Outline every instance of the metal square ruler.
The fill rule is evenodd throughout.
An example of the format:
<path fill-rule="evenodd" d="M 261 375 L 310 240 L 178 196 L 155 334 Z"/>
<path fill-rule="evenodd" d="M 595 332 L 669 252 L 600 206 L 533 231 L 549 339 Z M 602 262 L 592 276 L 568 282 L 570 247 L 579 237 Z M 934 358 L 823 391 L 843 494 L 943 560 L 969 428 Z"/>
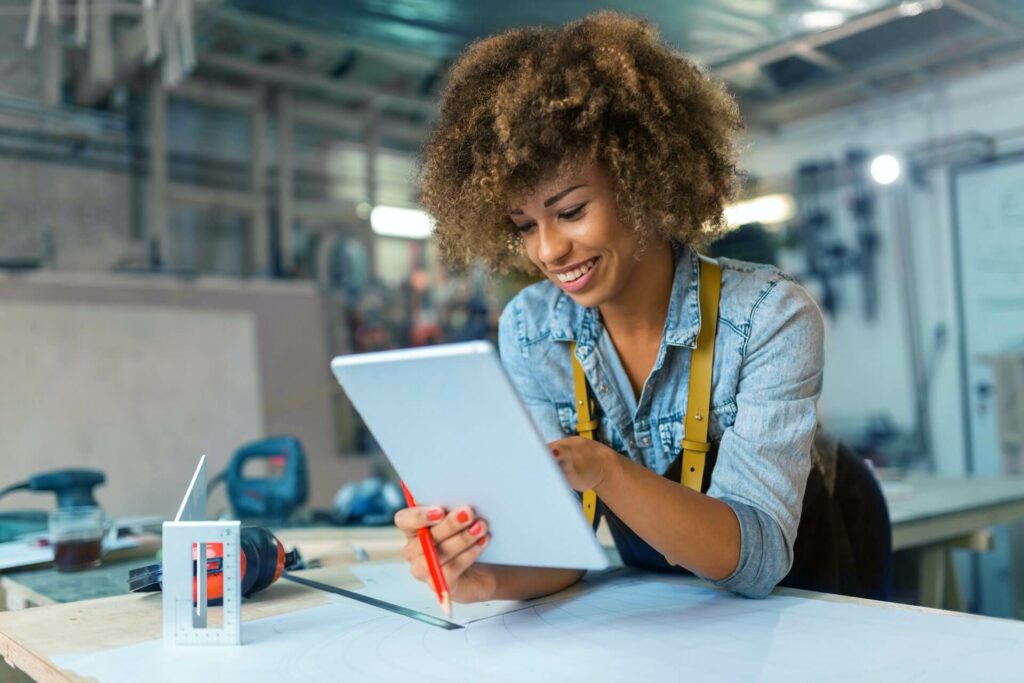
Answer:
<path fill-rule="evenodd" d="M 202 455 L 174 521 L 163 523 L 163 576 L 162 585 L 163 639 L 165 646 L 192 645 L 241 645 L 241 620 L 240 521 L 209 521 L 205 520 L 207 483 L 206 456 Z M 220 626 L 210 626 L 207 601 L 207 564 L 206 551 L 208 542 L 223 544 L 223 557 L 221 567 L 223 586 L 222 619 Z"/>

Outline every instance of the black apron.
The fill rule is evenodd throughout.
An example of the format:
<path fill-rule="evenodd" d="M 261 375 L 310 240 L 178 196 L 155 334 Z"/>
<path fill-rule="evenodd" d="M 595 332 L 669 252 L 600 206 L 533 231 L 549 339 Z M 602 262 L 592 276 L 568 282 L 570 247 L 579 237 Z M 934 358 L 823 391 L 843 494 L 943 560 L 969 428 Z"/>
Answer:
<path fill-rule="evenodd" d="M 811 469 L 804 496 L 792 567 L 779 585 L 803 589 L 874 599 L 885 599 L 890 581 L 892 559 L 890 526 L 887 507 L 876 479 L 862 459 L 841 443 L 838 448 L 835 486 L 831 494 L 821 472 L 816 468 Z M 624 564 L 649 571 L 691 574 L 688 570 L 668 563 L 663 556 L 632 531 L 599 500 L 596 520 L 604 516 Z M 701 492 L 707 492 L 717 459 L 717 444 L 713 444 L 707 458 Z M 677 456 L 663 475 L 677 484 L 680 480 L 681 456 Z"/>

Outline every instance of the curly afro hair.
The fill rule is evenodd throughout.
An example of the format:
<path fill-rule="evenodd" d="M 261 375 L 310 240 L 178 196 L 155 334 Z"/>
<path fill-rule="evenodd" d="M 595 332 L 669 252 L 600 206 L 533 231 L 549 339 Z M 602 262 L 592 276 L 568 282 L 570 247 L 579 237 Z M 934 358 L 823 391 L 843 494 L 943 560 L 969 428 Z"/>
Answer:
<path fill-rule="evenodd" d="M 576 165 L 598 162 L 608 171 L 615 192 L 621 221 L 639 232 L 642 243 L 654 232 L 672 244 L 699 245 L 722 227 L 722 209 L 736 186 L 735 136 L 743 128 L 738 107 L 726 90 L 691 61 L 662 44 L 650 22 L 602 11 L 559 28 L 534 27 L 511 30 L 474 42 L 453 65 L 442 97 L 438 120 L 422 151 L 420 178 L 423 204 L 435 220 L 438 243 L 444 260 L 456 267 L 481 259 L 496 270 L 531 269 L 523 254 L 521 239 L 508 215 L 508 203 Z"/>

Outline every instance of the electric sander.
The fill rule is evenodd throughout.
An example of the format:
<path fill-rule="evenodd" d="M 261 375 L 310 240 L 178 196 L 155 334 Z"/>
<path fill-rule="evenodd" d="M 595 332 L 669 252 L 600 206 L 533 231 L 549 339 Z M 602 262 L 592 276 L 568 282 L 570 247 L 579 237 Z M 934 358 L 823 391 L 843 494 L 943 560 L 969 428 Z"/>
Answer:
<path fill-rule="evenodd" d="M 57 507 L 63 509 L 81 506 L 97 506 L 92 490 L 105 482 L 105 475 L 101 471 L 89 469 L 62 469 L 37 474 L 25 480 L 0 489 L 0 497 L 18 491 L 51 492 L 57 496 Z M 25 534 L 46 530 L 48 511 L 26 510 L 12 510 L 0 513 L 0 542 L 9 541 Z"/>

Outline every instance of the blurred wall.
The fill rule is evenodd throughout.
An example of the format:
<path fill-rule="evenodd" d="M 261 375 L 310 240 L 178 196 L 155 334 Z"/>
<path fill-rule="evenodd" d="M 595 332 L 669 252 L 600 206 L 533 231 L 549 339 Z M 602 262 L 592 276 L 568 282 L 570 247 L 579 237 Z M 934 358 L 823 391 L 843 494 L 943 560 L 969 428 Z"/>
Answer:
<path fill-rule="evenodd" d="M 0 376 L 5 377 L 0 399 L 0 452 L 5 480 L 15 480 L 48 469 L 86 466 L 104 470 L 108 482 L 97 491 L 97 497 L 109 514 L 171 514 L 199 456 L 207 452 L 211 474 L 222 470 L 237 444 L 264 434 L 256 345 L 255 319 L 251 313 L 226 310 L 198 310 L 170 305 L 142 307 L 120 303 L 0 301 Z M 53 496 L 18 493 L 5 500 L 7 506 L 52 506 Z"/>
<path fill-rule="evenodd" d="M 951 198 L 948 166 L 926 169 L 919 184 L 905 182 L 878 190 L 879 210 L 877 223 L 882 241 L 878 258 L 880 303 L 879 320 L 875 324 L 864 322 L 856 296 L 857 281 L 847 277 L 851 303 L 833 320 L 828 320 L 824 392 L 820 403 L 824 420 L 864 416 L 881 409 L 891 413 L 903 428 L 910 429 L 912 416 L 911 372 L 897 280 L 901 269 L 893 227 L 897 218 L 894 193 L 907 192 L 923 337 L 927 351 L 935 325 L 945 324 L 950 335 L 944 350 L 936 360 L 934 382 L 931 388 L 931 438 L 937 471 L 948 474 L 963 474 L 965 466 L 964 431 L 958 350 L 959 339 Z M 918 144 L 976 131 L 997 138 L 1001 154 L 1014 151 L 1021 140 L 1024 106 L 1024 88 L 1007 86 L 1024 82 L 1024 63 L 989 69 L 960 79 L 943 79 L 918 90 L 892 96 L 785 127 L 773 134 L 751 135 L 742 160 L 743 167 L 754 173 L 769 176 L 793 169 L 802 161 L 830 156 L 839 160 L 849 147 L 864 147 L 871 153 L 901 153 Z"/>
<path fill-rule="evenodd" d="M 74 465 L 101 467 L 107 472 L 108 483 L 99 493 L 105 507 L 117 514 L 173 513 L 200 453 L 209 453 L 212 475 L 244 441 L 266 435 L 292 433 L 302 440 L 310 465 L 311 505 L 326 506 L 344 481 L 366 476 L 369 465 L 363 458 L 341 457 L 336 450 L 332 406 L 339 391 L 330 373 L 322 296 L 310 285 L 204 278 L 188 281 L 144 277 L 40 272 L 27 275 L 0 275 L 0 329 L 34 320 L 34 328 L 5 333 L 1 338 L 39 349 L 4 347 L 8 365 L 3 390 L 11 402 L 39 394 L 38 411 L 21 403 L 22 421 L 0 432 L 0 470 L 4 484 L 51 467 Z M 155 419 L 159 414 L 181 429 L 168 431 L 149 424 L 136 424 L 99 404 L 82 407 L 82 416 L 110 415 L 91 432 L 83 431 L 83 420 L 67 414 L 59 424 L 75 423 L 81 446 L 59 454 L 38 449 L 53 441 L 40 431 L 56 409 L 110 394 L 111 387 L 135 387 L 140 404 L 136 417 Z M 75 343 L 90 344 L 95 350 L 75 349 L 78 382 L 88 382 L 90 357 L 106 363 L 92 374 L 93 386 L 76 386 L 72 397 L 44 404 L 46 390 L 60 391 L 63 378 L 51 361 L 56 349 L 74 347 Z M 41 388 L 30 372 L 17 374 L 17 357 L 43 353 L 48 363 L 33 362 L 34 371 L 50 367 L 50 375 Z M 136 380 L 115 375 L 150 363 L 163 365 L 149 377 L 163 386 L 141 386 Z M 45 507 L 53 502 L 31 494 L 15 494 L 4 500 L 4 507 Z M 52 314 L 64 311 L 83 325 L 82 339 L 52 337 L 74 331 L 74 322 L 54 324 Z M 126 352 L 123 345 L 143 339 L 152 341 L 152 355 Z M 224 506 L 222 494 L 211 500 L 211 511 Z M 109 338 L 100 334 L 106 321 L 110 321 Z"/>

